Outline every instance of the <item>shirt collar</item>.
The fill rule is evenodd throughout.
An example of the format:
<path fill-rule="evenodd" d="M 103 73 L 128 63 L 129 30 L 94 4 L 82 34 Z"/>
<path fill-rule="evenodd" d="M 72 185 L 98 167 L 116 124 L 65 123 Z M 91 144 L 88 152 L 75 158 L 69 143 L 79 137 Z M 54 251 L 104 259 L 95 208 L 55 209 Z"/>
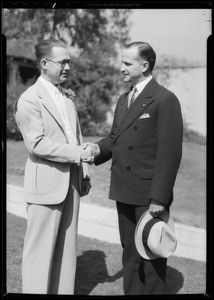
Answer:
<path fill-rule="evenodd" d="M 151 74 L 149 77 L 148 77 L 144 80 L 143 80 L 136 85 L 135 87 L 137 88 L 138 94 L 140 94 L 148 83 L 153 77 Z"/>
<path fill-rule="evenodd" d="M 41 76 L 40 75 L 39 79 L 43 86 L 45 86 L 48 90 L 48 91 L 52 93 L 54 92 L 54 93 L 58 92 L 58 88 L 43 77 Z"/>

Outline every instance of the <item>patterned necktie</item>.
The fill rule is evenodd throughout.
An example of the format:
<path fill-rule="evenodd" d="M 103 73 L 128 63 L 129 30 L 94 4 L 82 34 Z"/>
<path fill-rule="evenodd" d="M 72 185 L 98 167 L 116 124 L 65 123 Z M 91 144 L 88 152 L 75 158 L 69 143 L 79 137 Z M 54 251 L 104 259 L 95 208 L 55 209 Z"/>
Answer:
<path fill-rule="evenodd" d="M 137 96 L 137 91 L 138 93 L 136 86 L 133 90 L 131 98 L 129 102 L 129 108 L 131 105 L 135 100 Z"/>

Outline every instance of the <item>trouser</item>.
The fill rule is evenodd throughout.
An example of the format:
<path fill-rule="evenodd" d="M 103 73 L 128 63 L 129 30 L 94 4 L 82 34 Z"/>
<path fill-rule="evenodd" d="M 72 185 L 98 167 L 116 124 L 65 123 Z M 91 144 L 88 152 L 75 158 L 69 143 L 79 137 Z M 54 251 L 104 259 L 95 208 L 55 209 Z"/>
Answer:
<path fill-rule="evenodd" d="M 154 260 L 147 260 L 141 257 L 138 253 L 136 248 L 134 239 L 135 229 L 138 221 L 142 215 L 149 208 L 146 206 L 138 206 L 122 203 L 117 201 L 117 206 L 120 237 L 123 250 L 122 258 L 123 272 L 123 287 L 125 295 L 141 295 L 164 294 L 165 285 L 166 277 L 166 273 L 167 259 L 163 258 L 159 258 Z"/>
<path fill-rule="evenodd" d="M 62 203 L 55 205 L 45 205 L 27 204 L 27 212 L 28 216 L 27 227 L 24 243 L 22 270 L 22 279 L 23 293 L 34 294 L 67 294 L 72 295 L 74 291 L 76 264 L 76 254 L 77 232 L 79 205 L 79 195 L 76 188 L 77 176 L 75 171 L 71 173 L 70 185 L 66 199 Z"/>

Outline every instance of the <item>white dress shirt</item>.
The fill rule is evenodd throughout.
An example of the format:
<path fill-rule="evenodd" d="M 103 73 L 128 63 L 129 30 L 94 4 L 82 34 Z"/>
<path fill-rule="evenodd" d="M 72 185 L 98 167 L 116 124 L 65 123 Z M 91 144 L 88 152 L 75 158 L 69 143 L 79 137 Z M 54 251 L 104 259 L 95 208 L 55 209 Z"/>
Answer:
<path fill-rule="evenodd" d="M 142 92 L 145 87 L 153 77 L 151 74 L 149 77 L 148 77 L 144 80 L 143 80 L 134 86 L 133 87 L 129 94 L 128 105 L 128 107 L 134 91 L 134 88 L 138 89 L 137 90 L 137 92 L 135 94 L 135 100 L 137 96 Z"/>
<path fill-rule="evenodd" d="M 72 144 L 77 145 L 76 132 L 76 116 L 75 111 L 71 112 L 73 116 L 70 116 L 75 122 L 72 122 L 73 127 L 75 126 L 74 128 L 71 128 L 71 124 L 70 123 L 66 105 L 63 93 L 61 88 L 59 84 L 58 88 L 51 83 L 41 76 L 40 75 L 39 79 L 42 84 L 47 90 L 50 96 L 57 108 L 59 112 L 63 122 L 66 132 L 69 143 Z"/>

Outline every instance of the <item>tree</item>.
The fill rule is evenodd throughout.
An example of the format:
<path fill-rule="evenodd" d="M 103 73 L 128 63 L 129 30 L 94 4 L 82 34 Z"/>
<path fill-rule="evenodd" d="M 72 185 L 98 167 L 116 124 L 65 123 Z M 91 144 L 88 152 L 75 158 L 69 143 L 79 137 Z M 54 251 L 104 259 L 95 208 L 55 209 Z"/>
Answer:
<path fill-rule="evenodd" d="M 131 9 L 96 9 L 92 8 L 84 9 L 76 8 L 74 9 L 17 9 L 3 10 L 3 21 L 2 32 L 9 38 L 22 38 L 39 40 L 45 38 L 58 38 L 64 40 L 70 46 L 78 46 L 78 48 L 86 50 L 88 47 L 92 47 L 94 43 L 101 42 L 112 37 L 121 43 L 127 42 L 129 28 L 127 23 L 128 17 L 131 12 Z"/>
<path fill-rule="evenodd" d="M 82 129 L 85 135 L 90 135 L 95 133 L 95 127 L 96 129 L 96 134 L 102 135 L 107 133 L 109 129 L 106 126 L 105 122 L 106 114 L 109 108 L 114 101 L 114 97 L 119 96 L 118 91 L 120 84 L 120 79 L 121 77 L 118 70 L 105 62 L 106 57 L 102 55 L 102 48 L 97 47 L 90 51 L 81 55 L 81 61 L 78 59 L 74 59 L 71 74 L 67 83 L 66 81 L 65 87 L 72 87 L 76 94 L 75 100 L 77 109 L 78 110 Z"/>
<path fill-rule="evenodd" d="M 118 91 L 117 77 L 119 77 L 118 70 L 115 66 L 115 62 L 117 59 L 117 52 L 116 48 L 129 40 L 128 32 L 129 30 L 128 17 L 131 12 L 129 9 L 86 9 L 74 8 L 72 9 L 10 9 L 9 12 L 3 10 L 3 22 L 2 31 L 8 39 L 17 39 L 32 40 L 34 45 L 40 40 L 46 38 L 58 38 L 64 40 L 69 47 L 70 51 L 73 56 L 73 66 L 71 71 L 71 75 L 66 85 L 75 90 L 77 107 L 82 125 L 84 134 L 101 134 L 106 132 L 104 124 L 106 113 Z M 94 128 L 99 128 L 98 132 L 93 132 Z"/>

